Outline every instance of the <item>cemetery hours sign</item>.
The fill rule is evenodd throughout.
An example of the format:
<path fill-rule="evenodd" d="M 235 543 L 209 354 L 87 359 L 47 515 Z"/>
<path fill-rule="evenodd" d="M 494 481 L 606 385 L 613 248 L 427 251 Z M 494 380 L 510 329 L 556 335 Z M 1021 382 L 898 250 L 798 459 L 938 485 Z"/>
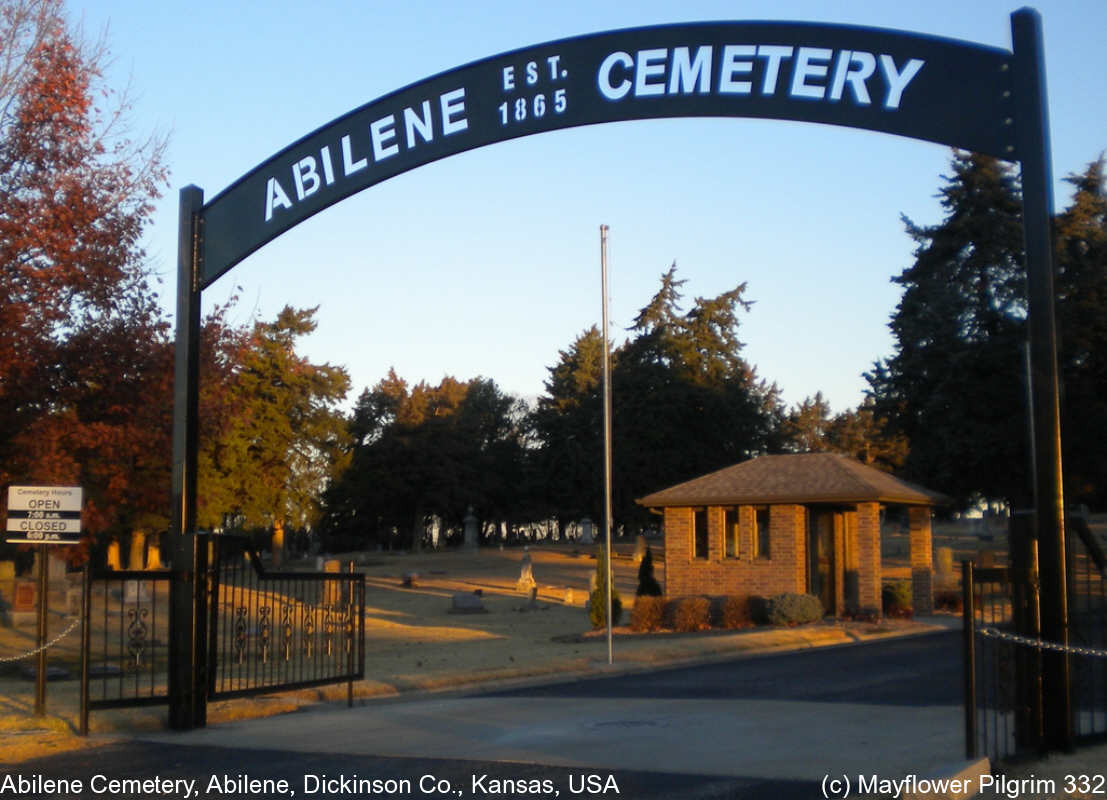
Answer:
<path fill-rule="evenodd" d="M 82 487 L 10 486 L 8 492 L 7 533 L 6 542 L 13 543 L 56 544 L 74 544 L 79 541 L 81 529 Z"/>
<path fill-rule="evenodd" d="M 674 117 L 758 117 L 835 124 L 909 136 L 1013 160 L 1017 159 L 1011 81 L 1011 52 L 943 38 L 866 27 L 778 22 L 718 22 L 654 26 L 587 35 L 516 50 L 434 76 L 359 107 L 285 148 L 205 204 L 200 238 L 198 288 L 203 289 L 257 248 L 331 204 L 400 173 L 444 157 L 511 138 L 570 127 L 626 120 Z M 735 153 L 719 152 L 716 158 L 734 158 Z"/>

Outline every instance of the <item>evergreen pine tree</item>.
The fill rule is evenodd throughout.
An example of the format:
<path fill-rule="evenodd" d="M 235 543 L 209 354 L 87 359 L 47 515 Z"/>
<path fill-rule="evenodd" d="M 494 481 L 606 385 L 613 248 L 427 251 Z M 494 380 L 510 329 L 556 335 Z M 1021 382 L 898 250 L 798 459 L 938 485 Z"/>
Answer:
<path fill-rule="evenodd" d="M 590 596 L 589 607 L 589 618 L 593 628 L 598 629 L 605 627 L 607 622 L 607 588 L 608 560 L 605 548 L 597 545 L 596 555 L 595 587 Z M 622 609 L 621 599 L 612 579 L 611 608 L 612 626 L 617 625 L 621 617 Z"/>
<path fill-rule="evenodd" d="M 896 342 L 894 355 L 867 375 L 875 414 L 888 421 L 887 435 L 906 437 L 910 448 L 904 470 L 906 477 L 944 492 L 967 504 L 979 497 L 1005 499 L 1021 507 L 1029 501 L 1028 459 L 1023 345 L 1026 335 L 1021 206 L 1017 182 L 1009 166 L 993 158 L 957 152 L 940 198 L 946 217 L 938 226 L 920 227 L 905 219 L 909 234 L 917 243 L 914 263 L 893 280 L 905 289 L 890 324 Z"/>
<path fill-rule="evenodd" d="M 646 550 L 639 568 L 638 575 L 638 584 L 636 592 L 636 597 L 645 596 L 654 596 L 659 597 L 663 594 L 662 589 L 654 575 L 654 567 L 651 547 L 647 546 Z"/>

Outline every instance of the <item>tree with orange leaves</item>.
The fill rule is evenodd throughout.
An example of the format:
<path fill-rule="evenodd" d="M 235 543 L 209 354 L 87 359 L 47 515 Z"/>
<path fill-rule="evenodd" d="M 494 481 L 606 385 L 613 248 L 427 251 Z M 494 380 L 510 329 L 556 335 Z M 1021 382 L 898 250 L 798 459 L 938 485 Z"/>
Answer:
<path fill-rule="evenodd" d="M 86 488 L 86 530 L 103 531 L 131 516 L 168 507 L 167 497 L 155 497 L 154 485 L 168 486 L 166 450 L 172 357 L 168 328 L 151 289 L 141 238 L 164 180 L 163 139 L 156 137 L 137 142 L 127 137 L 129 103 L 103 84 L 101 68 L 107 53 L 103 43 L 87 45 L 70 31 L 61 0 L 0 0 L 0 488 L 17 482 L 79 484 Z"/>

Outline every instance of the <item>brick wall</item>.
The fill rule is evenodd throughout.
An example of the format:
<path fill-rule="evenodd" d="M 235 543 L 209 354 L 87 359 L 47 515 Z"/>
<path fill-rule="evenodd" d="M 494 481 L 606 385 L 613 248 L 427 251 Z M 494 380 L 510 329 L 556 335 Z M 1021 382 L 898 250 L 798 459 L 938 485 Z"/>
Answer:
<path fill-rule="evenodd" d="M 933 614 L 933 585 L 931 511 L 930 507 L 909 507 L 909 528 L 910 558 L 912 573 L 913 609 L 916 614 Z"/>
<path fill-rule="evenodd" d="M 737 558 L 725 556 L 725 507 L 710 507 L 707 512 L 709 549 L 707 559 L 693 558 L 694 509 L 685 507 L 665 509 L 664 521 L 666 542 L 665 571 L 665 595 L 671 597 L 698 594 L 723 595 L 755 595 L 768 596 L 784 592 L 806 592 L 806 511 L 802 505 L 772 506 L 770 512 L 770 558 L 753 557 L 756 515 L 753 506 L 739 507 L 739 552 Z"/>
<path fill-rule="evenodd" d="M 880 615 L 882 605 L 881 601 L 882 583 L 879 503 L 857 503 L 858 604 L 860 609 L 874 611 Z"/>

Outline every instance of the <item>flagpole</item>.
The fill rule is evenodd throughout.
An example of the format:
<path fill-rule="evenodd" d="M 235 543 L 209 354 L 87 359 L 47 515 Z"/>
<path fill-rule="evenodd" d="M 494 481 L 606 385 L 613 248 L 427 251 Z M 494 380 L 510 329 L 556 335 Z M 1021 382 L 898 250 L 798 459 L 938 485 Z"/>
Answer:
<path fill-rule="evenodd" d="M 606 584 L 606 633 L 609 665 L 613 664 L 612 605 L 613 590 L 612 581 L 613 568 L 611 538 L 611 474 L 612 470 L 611 451 L 611 406 L 609 330 L 608 311 L 607 244 L 608 225 L 600 225 L 601 251 L 602 317 L 603 343 L 603 422 L 604 444 L 604 514 L 603 519 L 607 565 L 605 578 Z"/>

